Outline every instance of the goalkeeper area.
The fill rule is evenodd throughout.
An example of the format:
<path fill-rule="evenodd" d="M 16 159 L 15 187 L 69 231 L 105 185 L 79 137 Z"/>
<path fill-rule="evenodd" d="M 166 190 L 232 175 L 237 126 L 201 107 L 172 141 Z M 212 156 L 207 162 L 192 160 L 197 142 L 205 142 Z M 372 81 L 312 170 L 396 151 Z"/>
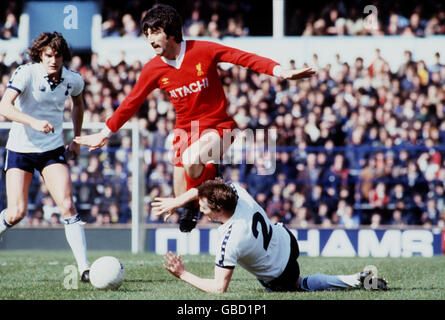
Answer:
<path fill-rule="evenodd" d="M 378 275 L 387 279 L 390 287 L 390 291 L 372 291 L 363 289 L 342 291 L 299 292 L 293 293 L 273 293 L 266 291 L 253 276 L 241 268 L 236 268 L 227 293 L 220 295 L 201 292 L 180 280 L 173 277 L 163 267 L 163 256 L 149 253 L 137 254 L 121 251 L 89 251 L 89 258 L 91 262 L 102 256 L 111 255 L 119 259 L 124 265 L 126 276 L 122 286 L 116 291 L 102 291 L 80 281 L 70 283 L 70 288 L 66 288 L 67 267 L 74 264 L 71 252 L 67 250 L 40 251 L 10 250 L 0 252 L 0 264 L 2 268 L 2 278 L 0 282 L 0 300 L 186 300 L 190 303 L 197 300 L 254 300 L 267 304 L 267 300 L 438 300 L 445 300 L 445 267 L 445 257 L 439 256 L 426 259 L 418 257 L 406 258 L 337 258 L 300 256 L 299 261 L 302 275 L 318 273 L 335 274 L 346 274 L 358 272 L 368 265 L 374 265 L 378 271 Z M 183 258 L 188 270 L 202 277 L 213 277 L 214 256 L 206 254 L 199 255 L 184 255 Z"/>

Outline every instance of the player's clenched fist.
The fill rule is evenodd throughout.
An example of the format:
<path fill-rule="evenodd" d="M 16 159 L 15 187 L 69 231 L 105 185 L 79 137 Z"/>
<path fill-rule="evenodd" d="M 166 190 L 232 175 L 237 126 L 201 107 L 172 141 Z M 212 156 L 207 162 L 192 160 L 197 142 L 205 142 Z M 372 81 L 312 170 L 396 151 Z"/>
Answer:
<path fill-rule="evenodd" d="M 46 133 L 53 132 L 54 134 L 54 128 L 48 121 L 44 120 L 35 120 L 30 123 L 30 124 L 32 128 L 40 132 Z"/>

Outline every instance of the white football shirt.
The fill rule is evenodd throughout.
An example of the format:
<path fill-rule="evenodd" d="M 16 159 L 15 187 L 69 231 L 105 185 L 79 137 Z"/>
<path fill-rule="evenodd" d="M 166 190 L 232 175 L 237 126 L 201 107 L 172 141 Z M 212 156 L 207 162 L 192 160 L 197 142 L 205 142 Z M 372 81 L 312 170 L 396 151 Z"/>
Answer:
<path fill-rule="evenodd" d="M 69 95 L 74 96 L 78 96 L 83 90 L 84 86 L 84 82 L 81 75 L 62 66 L 62 73 L 60 81 L 56 83 L 51 82 L 41 63 L 30 63 L 17 67 L 9 82 L 8 88 L 14 89 L 20 93 L 14 103 L 15 107 L 21 111 L 39 120 L 47 120 L 54 128 L 54 133 L 50 133 L 46 134 L 35 130 L 28 126 L 20 123 L 14 122 L 12 124 L 6 148 L 12 151 L 23 153 L 38 153 L 53 150 L 64 145 L 63 136 L 63 114 L 65 102 Z"/>
<path fill-rule="evenodd" d="M 231 183 L 231 185 L 238 195 L 238 202 L 233 216 L 225 223 L 218 228 L 220 236 L 219 249 L 215 259 L 216 265 L 225 268 L 231 268 L 238 264 L 261 280 L 269 281 L 281 275 L 285 268 L 288 262 L 290 253 L 290 237 L 288 231 L 280 224 L 273 224 L 268 218 L 264 210 L 245 189 L 238 184 Z"/>

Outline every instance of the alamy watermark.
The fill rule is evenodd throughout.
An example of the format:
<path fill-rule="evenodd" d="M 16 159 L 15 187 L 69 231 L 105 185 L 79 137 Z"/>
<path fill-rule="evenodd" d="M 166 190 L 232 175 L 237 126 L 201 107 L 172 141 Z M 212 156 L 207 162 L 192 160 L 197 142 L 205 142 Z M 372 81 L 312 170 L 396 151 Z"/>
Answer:
<path fill-rule="evenodd" d="M 67 30 L 78 29 L 78 10 L 76 6 L 74 5 L 66 5 L 64 8 L 64 14 L 66 14 L 66 15 L 63 22 L 64 28 Z"/>
<path fill-rule="evenodd" d="M 77 290 L 78 288 L 78 272 L 76 266 L 72 265 L 68 265 L 64 267 L 64 274 L 65 276 L 63 281 L 63 285 L 65 289 L 70 290 Z"/>
<path fill-rule="evenodd" d="M 378 271 L 376 266 L 372 265 L 367 265 L 364 269 L 364 271 L 368 271 L 369 273 L 370 274 L 364 278 L 363 284 L 364 288 L 368 290 L 377 290 L 378 288 Z"/>
<path fill-rule="evenodd" d="M 369 14 L 365 17 L 364 22 L 364 28 L 371 31 L 371 30 L 375 31 L 378 30 L 378 10 L 376 6 L 374 5 L 366 5 L 364 8 L 363 13 L 365 14 Z"/>
<path fill-rule="evenodd" d="M 210 129 L 200 130 L 199 121 L 192 121 L 190 131 L 183 130 L 178 128 L 174 130 L 174 138 L 173 145 L 174 153 L 172 161 L 175 165 L 181 163 L 186 166 L 211 162 L 218 164 L 241 164 L 243 163 L 256 166 L 258 175 L 270 175 L 274 173 L 276 168 L 276 149 L 277 129 L 246 129 L 242 130 L 238 129 L 221 129 L 223 130 Z"/>

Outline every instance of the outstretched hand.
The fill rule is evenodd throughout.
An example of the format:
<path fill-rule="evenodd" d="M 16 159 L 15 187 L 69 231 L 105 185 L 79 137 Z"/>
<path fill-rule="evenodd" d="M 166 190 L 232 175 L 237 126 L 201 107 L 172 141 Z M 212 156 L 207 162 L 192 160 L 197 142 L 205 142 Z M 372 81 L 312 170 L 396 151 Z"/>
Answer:
<path fill-rule="evenodd" d="M 177 256 L 170 251 L 164 256 L 165 264 L 163 264 L 164 268 L 174 275 L 175 277 L 180 278 L 181 276 L 185 271 L 184 263 L 183 262 L 179 254 L 178 256 Z"/>
<path fill-rule="evenodd" d="M 317 73 L 311 68 L 305 68 L 303 69 L 298 70 L 292 69 L 283 69 L 281 72 L 281 76 L 283 79 L 290 80 L 296 80 L 308 78 L 312 76 Z"/>
<path fill-rule="evenodd" d="M 152 211 L 154 215 L 154 216 L 158 217 L 162 215 L 162 214 L 166 214 L 164 217 L 164 222 L 168 221 L 169 218 L 180 206 L 176 198 L 164 198 L 156 197 L 152 203 Z"/>
<path fill-rule="evenodd" d="M 72 140 L 77 144 L 89 147 L 89 152 L 91 152 L 98 149 L 103 147 L 106 143 L 108 139 L 108 138 L 99 132 L 99 133 L 89 135 L 81 136 L 77 136 Z"/>

